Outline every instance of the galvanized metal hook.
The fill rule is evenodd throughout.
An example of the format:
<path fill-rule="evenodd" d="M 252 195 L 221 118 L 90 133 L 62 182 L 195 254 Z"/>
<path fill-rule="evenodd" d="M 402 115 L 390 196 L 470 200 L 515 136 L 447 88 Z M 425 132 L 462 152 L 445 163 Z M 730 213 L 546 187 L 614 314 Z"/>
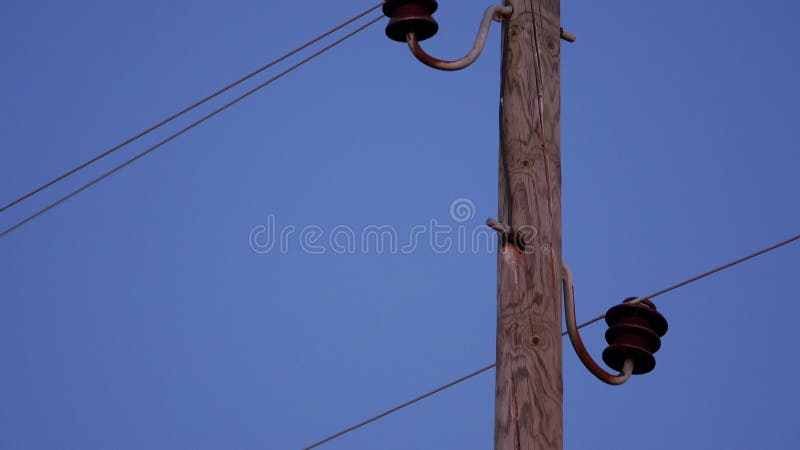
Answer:
<path fill-rule="evenodd" d="M 580 360 L 589 371 L 599 379 L 604 382 L 611 385 L 620 385 L 629 380 L 634 370 L 634 362 L 631 358 L 625 359 L 621 373 L 615 375 L 607 372 L 598 364 L 594 360 L 588 352 L 581 338 L 576 319 L 574 291 L 573 277 L 571 271 L 567 265 L 562 262 L 562 276 L 565 317 L 567 325 L 567 330 L 573 347 Z"/>
<path fill-rule="evenodd" d="M 512 6 L 503 6 L 493 5 L 486 10 L 483 16 L 475 42 L 472 49 L 464 58 L 453 61 L 447 61 L 438 59 L 425 52 L 420 46 L 415 31 L 407 32 L 406 39 L 411 51 L 417 59 L 427 66 L 437 69 L 447 71 L 455 71 L 463 69 L 474 63 L 480 55 L 484 47 L 492 21 L 500 21 L 504 18 L 510 17 L 513 11 Z"/>

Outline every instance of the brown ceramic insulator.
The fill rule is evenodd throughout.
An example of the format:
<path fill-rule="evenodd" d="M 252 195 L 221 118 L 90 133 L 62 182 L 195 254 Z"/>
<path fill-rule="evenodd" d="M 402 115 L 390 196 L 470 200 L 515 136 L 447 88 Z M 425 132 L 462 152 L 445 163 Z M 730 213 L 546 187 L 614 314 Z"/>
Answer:
<path fill-rule="evenodd" d="M 606 322 L 610 326 L 605 336 L 609 345 L 603 353 L 603 361 L 616 370 L 621 370 L 626 359 L 631 359 L 634 363 L 633 373 L 637 375 L 647 373 L 653 370 L 656 364 L 653 354 L 659 350 L 661 346 L 660 337 L 667 333 L 668 325 L 666 319 L 657 311 L 655 305 L 648 300 L 641 300 L 635 303 L 636 298 L 629 298 L 622 303 L 611 308 L 606 314 Z"/>
<path fill-rule="evenodd" d="M 383 12 L 390 20 L 386 28 L 386 34 L 390 39 L 401 42 L 406 42 L 408 33 L 414 33 L 418 41 L 423 41 L 435 35 L 438 31 L 438 24 L 432 16 L 438 7 L 437 1 L 433 0 L 388 0 L 383 7 Z"/>

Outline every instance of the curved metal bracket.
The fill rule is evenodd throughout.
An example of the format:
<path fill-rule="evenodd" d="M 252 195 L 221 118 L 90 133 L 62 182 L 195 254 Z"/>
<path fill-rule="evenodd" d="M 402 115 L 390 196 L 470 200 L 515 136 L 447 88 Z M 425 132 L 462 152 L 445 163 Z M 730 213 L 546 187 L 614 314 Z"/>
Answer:
<path fill-rule="evenodd" d="M 588 352 L 582 340 L 577 324 L 575 308 L 574 289 L 573 279 L 571 271 L 567 265 L 562 263 L 562 276 L 564 299 L 565 317 L 567 325 L 567 329 L 572 345 L 580 360 L 589 371 L 599 379 L 604 382 L 611 385 L 620 385 L 626 382 L 632 376 L 634 365 L 633 360 L 626 359 L 621 373 L 615 375 L 607 372 L 598 364 L 594 360 Z"/>
<path fill-rule="evenodd" d="M 490 27 L 493 20 L 500 22 L 504 18 L 510 17 L 513 11 L 512 6 L 499 6 L 495 5 L 489 7 L 485 12 L 472 50 L 463 58 L 455 61 L 446 61 L 438 59 L 428 54 L 421 48 L 414 32 L 407 33 L 406 38 L 411 51 L 417 59 L 426 65 L 433 68 L 446 71 L 455 71 L 463 69 L 474 63 L 478 58 L 483 50 Z"/>

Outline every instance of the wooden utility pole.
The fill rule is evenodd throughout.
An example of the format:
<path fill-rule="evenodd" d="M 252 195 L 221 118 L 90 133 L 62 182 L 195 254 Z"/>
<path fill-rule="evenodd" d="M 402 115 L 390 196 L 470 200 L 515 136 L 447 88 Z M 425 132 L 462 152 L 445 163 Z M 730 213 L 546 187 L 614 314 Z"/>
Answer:
<path fill-rule="evenodd" d="M 495 450 L 526 450 L 563 449 L 561 300 L 561 178 L 560 131 L 560 0 L 507 0 L 514 14 L 503 22 L 502 91 L 500 114 L 501 133 L 499 183 L 499 220 L 505 229 L 510 229 L 510 239 L 503 239 L 498 254 L 498 297 Z"/>

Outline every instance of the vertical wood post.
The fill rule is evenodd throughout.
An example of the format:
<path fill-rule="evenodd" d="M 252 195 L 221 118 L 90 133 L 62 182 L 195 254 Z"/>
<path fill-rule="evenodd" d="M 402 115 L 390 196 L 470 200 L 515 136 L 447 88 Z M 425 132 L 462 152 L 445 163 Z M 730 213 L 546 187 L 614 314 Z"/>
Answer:
<path fill-rule="evenodd" d="M 514 245 L 515 239 L 502 240 L 498 255 L 498 310 L 495 431 L 495 450 L 527 450 L 562 449 L 563 415 L 562 409 L 561 266 L 561 178 L 560 131 L 560 0 L 506 0 L 513 8 L 513 16 L 503 22 L 503 64 L 500 117 L 499 221 L 511 227 L 514 236 L 524 238 L 524 245 Z"/>

